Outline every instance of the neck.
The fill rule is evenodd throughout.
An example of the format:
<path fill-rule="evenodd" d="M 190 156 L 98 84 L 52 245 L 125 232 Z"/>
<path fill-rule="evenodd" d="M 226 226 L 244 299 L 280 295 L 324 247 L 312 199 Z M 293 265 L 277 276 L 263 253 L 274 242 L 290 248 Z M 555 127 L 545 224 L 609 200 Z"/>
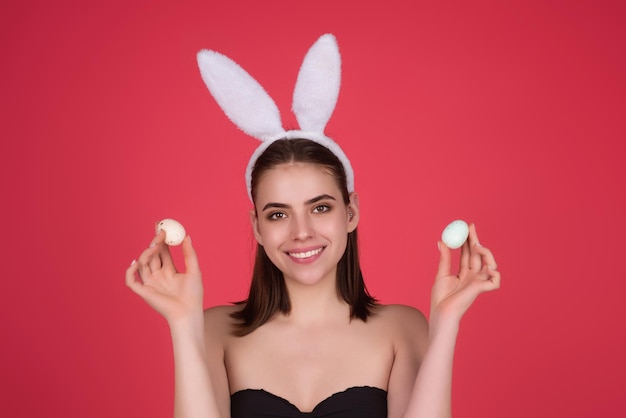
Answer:
<path fill-rule="evenodd" d="M 337 295 L 336 285 L 334 280 L 329 280 L 313 285 L 307 285 L 295 282 L 287 281 L 287 287 L 289 294 L 291 305 L 291 312 L 284 319 L 295 323 L 313 325 L 319 323 L 342 321 L 340 322 L 349 321 L 350 306 Z"/>

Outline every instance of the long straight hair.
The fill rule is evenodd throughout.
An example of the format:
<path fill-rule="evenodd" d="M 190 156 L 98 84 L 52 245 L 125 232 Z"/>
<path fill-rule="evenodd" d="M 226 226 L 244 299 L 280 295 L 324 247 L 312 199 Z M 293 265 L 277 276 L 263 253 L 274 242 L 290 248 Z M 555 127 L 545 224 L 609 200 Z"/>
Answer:
<path fill-rule="evenodd" d="M 236 320 L 234 334 L 238 336 L 247 335 L 265 323 L 277 313 L 288 314 L 291 310 L 291 303 L 283 274 L 272 262 L 261 245 L 257 244 L 256 255 L 248 298 L 238 303 L 243 307 L 230 315 Z M 314 164 L 322 167 L 331 174 L 339 187 L 345 204 L 349 204 L 350 199 L 346 184 L 346 175 L 343 166 L 336 156 L 325 147 L 307 139 L 285 139 L 275 141 L 258 158 L 252 171 L 251 192 L 254 202 L 259 183 L 265 172 L 281 164 L 301 162 Z M 356 229 L 348 234 L 346 249 L 337 266 L 336 290 L 338 294 L 350 307 L 350 318 L 367 321 L 378 301 L 367 292 L 360 267 L 357 234 Z"/>

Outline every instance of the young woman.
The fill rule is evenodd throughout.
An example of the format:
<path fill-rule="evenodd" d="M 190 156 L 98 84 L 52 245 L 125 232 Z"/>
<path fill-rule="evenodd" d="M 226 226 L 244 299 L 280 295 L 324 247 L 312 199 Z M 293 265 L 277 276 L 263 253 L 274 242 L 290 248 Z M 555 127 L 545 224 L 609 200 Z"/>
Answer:
<path fill-rule="evenodd" d="M 214 307 L 203 312 L 203 287 L 198 260 L 188 236 L 181 244 L 187 272 L 178 274 L 161 231 L 126 273 L 126 284 L 167 319 L 171 330 L 175 362 L 175 417 L 364 417 L 447 417 L 451 415 L 451 382 L 454 347 L 461 317 L 480 293 L 499 288 L 500 278 L 492 253 L 479 244 L 475 227 L 471 224 L 469 238 L 462 248 L 459 274 L 450 273 L 451 251 L 440 242 L 440 264 L 432 291 L 430 327 L 422 313 L 412 307 L 379 304 L 366 291 L 359 264 L 356 232 L 360 214 L 358 195 L 350 190 L 352 172 L 344 157 L 315 139 L 292 137 L 269 142 L 252 160 L 248 186 L 254 207 L 249 215 L 258 247 L 249 297 L 239 305 Z"/>

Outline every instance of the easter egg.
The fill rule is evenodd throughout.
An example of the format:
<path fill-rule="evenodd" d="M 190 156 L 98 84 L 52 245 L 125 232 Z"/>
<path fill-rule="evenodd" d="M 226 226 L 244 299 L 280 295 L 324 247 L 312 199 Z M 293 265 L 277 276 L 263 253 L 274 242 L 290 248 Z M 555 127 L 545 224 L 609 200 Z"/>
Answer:
<path fill-rule="evenodd" d="M 159 233 L 159 231 L 164 230 L 166 235 L 165 242 L 167 245 L 174 246 L 181 244 L 186 235 L 185 229 L 182 224 L 177 221 L 173 219 L 164 219 L 157 223 L 156 228 L 156 233 Z"/>
<path fill-rule="evenodd" d="M 465 221 L 461 220 L 455 220 L 446 226 L 442 233 L 442 240 L 445 244 L 447 246 L 452 249 L 456 249 L 461 247 L 467 239 L 469 234 L 469 229 L 468 225 Z"/>

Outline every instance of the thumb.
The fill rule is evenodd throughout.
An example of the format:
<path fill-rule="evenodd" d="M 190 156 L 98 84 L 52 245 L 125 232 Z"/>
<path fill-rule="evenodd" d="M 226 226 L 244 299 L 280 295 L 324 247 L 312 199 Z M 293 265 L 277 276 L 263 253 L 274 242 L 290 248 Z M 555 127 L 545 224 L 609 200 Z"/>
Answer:
<path fill-rule="evenodd" d="M 182 254 L 183 254 L 186 271 L 186 273 L 190 273 L 195 275 L 200 273 L 199 263 L 197 257 L 195 250 L 193 247 L 190 236 L 188 234 L 184 239 L 182 243 Z"/>
<path fill-rule="evenodd" d="M 440 257 L 438 269 L 436 277 L 438 278 L 440 277 L 447 276 L 451 274 L 451 252 L 449 248 L 442 241 L 438 241 L 438 246 L 440 253 Z"/>

